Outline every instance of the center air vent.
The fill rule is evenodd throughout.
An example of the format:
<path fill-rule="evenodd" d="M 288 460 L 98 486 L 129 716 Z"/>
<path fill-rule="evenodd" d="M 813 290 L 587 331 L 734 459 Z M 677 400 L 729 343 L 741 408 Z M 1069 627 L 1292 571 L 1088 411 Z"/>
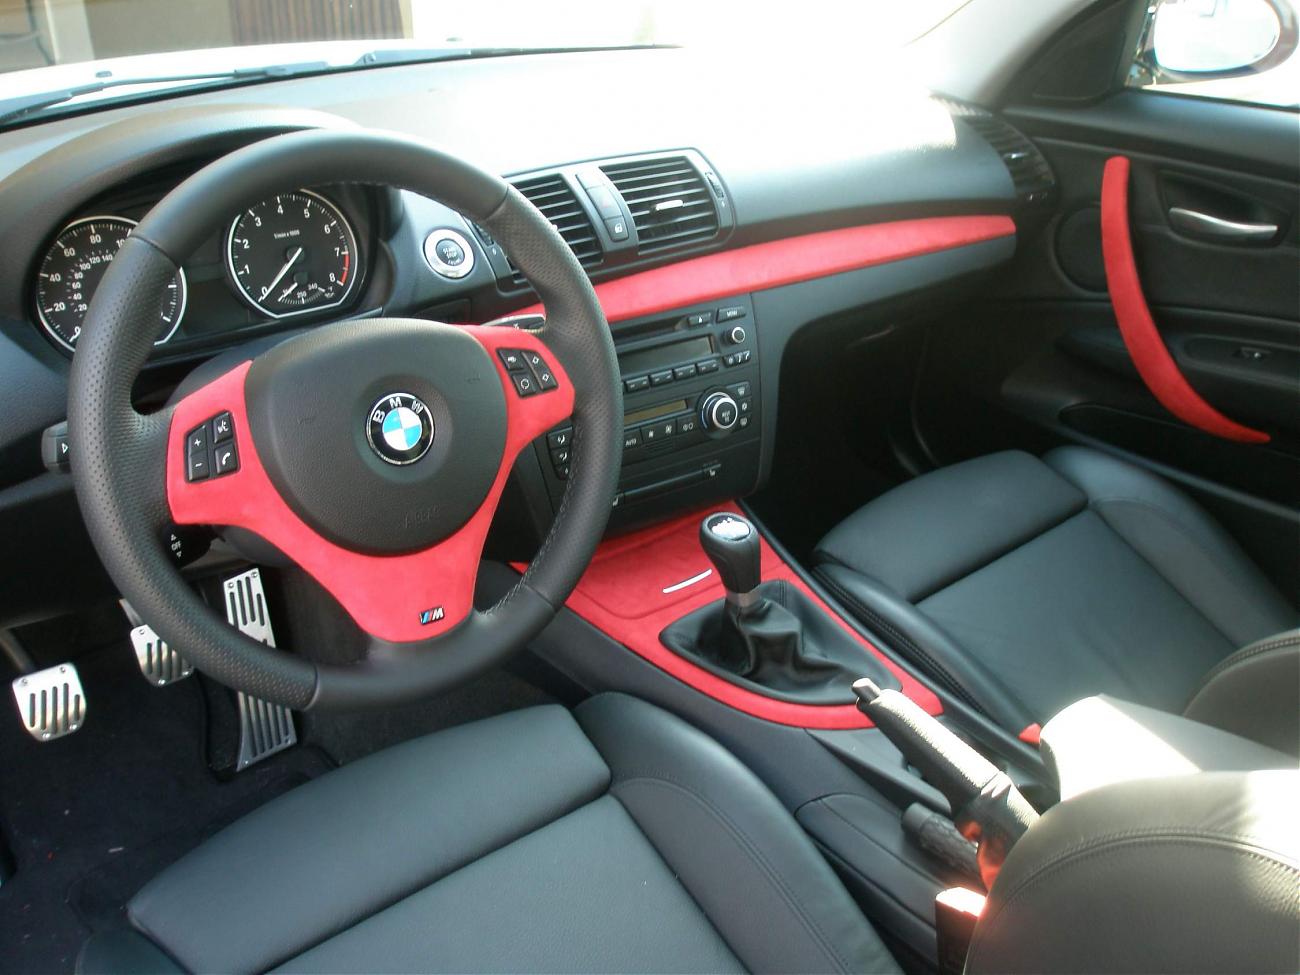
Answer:
<path fill-rule="evenodd" d="M 584 268 L 590 269 L 601 263 L 603 255 L 601 246 L 591 222 L 566 180 L 558 173 L 512 181 L 514 186 L 554 225 Z M 527 285 L 526 279 L 511 262 L 511 280 L 515 286 Z"/>
<path fill-rule="evenodd" d="M 685 247 L 712 239 L 719 234 L 719 221 L 713 195 L 701 174 L 686 156 L 678 155 L 607 164 L 600 167 L 621 194 L 630 211 L 638 241 L 638 254 L 645 254 Z"/>

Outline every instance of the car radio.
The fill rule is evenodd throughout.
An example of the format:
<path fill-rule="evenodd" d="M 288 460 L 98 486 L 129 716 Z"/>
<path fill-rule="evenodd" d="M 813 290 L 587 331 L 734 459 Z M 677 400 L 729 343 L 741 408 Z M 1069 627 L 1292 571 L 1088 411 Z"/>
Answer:
<path fill-rule="evenodd" d="M 761 437 L 759 416 L 758 347 L 752 304 L 747 295 L 615 324 L 612 328 L 624 390 L 625 418 L 623 466 L 615 506 L 626 509 L 659 499 L 673 505 L 747 493 L 757 486 Z M 572 427 L 565 425 L 552 430 L 537 448 L 553 505 L 558 505 L 570 467 Z"/>

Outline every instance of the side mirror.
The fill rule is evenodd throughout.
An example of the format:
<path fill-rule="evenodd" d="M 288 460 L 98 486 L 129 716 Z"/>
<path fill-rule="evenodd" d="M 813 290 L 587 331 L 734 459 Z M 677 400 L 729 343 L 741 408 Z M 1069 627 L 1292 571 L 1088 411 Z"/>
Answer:
<path fill-rule="evenodd" d="M 1289 0 L 1158 0 L 1147 39 L 1147 63 L 1159 80 L 1165 83 L 1206 80 L 1261 72 L 1284 61 L 1296 47 L 1296 16 Z"/>

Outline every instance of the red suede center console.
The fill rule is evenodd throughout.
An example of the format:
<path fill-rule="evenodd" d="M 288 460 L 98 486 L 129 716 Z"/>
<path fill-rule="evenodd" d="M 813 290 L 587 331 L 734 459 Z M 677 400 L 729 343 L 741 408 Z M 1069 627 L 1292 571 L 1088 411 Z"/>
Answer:
<path fill-rule="evenodd" d="M 808 705 L 779 700 L 734 684 L 669 650 L 660 640 L 660 633 L 672 622 L 705 605 L 724 598 L 724 589 L 698 542 L 699 525 L 707 511 L 698 511 L 658 525 L 603 542 L 567 604 L 569 609 L 633 652 L 694 689 L 747 714 L 776 723 L 812 729 L 845 729 L 871 727 L 871 722 L 853 705 Z M 898 667 L 829 608 L 764 540 L 762 544 L 762 573 L 764 581 L 786 580 L 832 617 L 900 680 L 902 691 L 930 714 L 940 714 L 943 708 L 934 693 Z M 724 505 L 709 510 L 727 510 Z"/>

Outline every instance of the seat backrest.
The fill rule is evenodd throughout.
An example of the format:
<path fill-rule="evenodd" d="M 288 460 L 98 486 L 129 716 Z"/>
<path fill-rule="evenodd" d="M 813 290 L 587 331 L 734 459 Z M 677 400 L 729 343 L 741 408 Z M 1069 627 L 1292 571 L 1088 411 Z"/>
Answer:
<path fill-rule="evenodd" d="M 1300 770 L 1215 772 L 1122 782 L 1088 791 L 1049 810 L 1013 847 L 991 891 L 975 932 L 965 968 L 967 973 L 1054 972 L 1300 972 L 1300 832 L 1295 826 L 1300 797 Z"/>
<path fill-rule="evenodd" d="M 1300 629 L 1288 631 L 1250 644 L 1228 657 L 1206 674 L 1184 710 L 1184 717 L 1225 730 L 1295 756 L 1300 756 Z"/>

